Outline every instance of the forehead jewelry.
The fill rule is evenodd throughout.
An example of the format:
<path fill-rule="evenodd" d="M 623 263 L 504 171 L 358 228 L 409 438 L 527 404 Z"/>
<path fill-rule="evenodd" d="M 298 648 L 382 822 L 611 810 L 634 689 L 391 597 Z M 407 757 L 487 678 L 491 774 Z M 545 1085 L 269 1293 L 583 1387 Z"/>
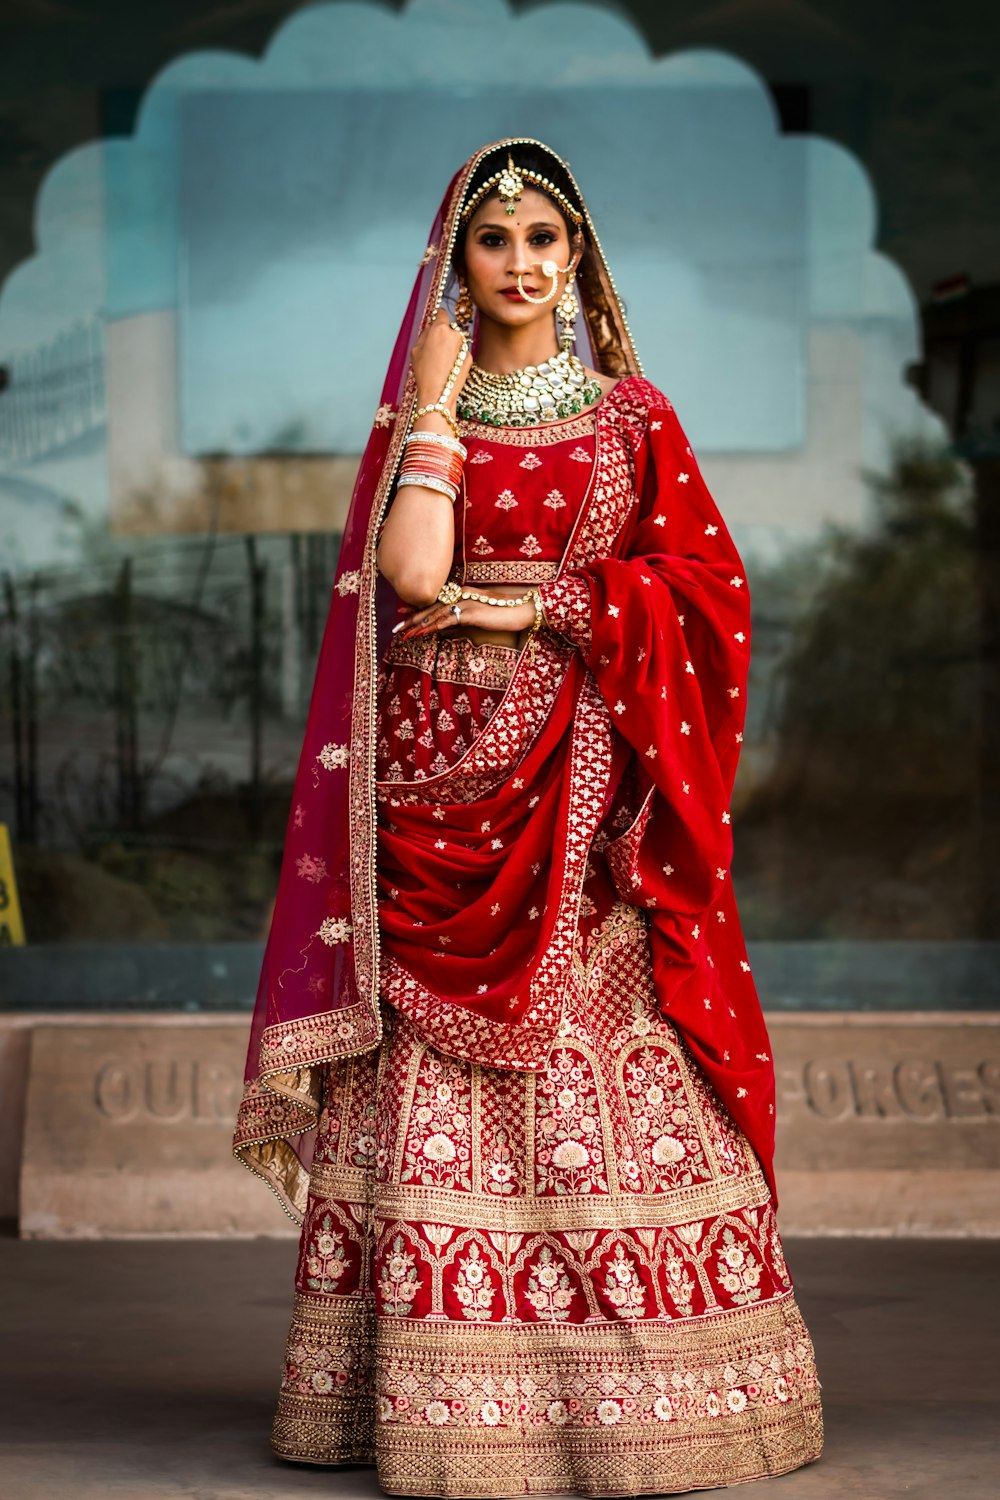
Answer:
<path fill-rule="evenodd" d="M 466 204 L 461 213 L 461 223 L 466 224 L 481 202 L 495 189 L 505 212 L 513 216 L 526 184 L 537 186 L 558 203 L 577 227 L 583 223 L 583 215 L 550 179 L 534 170 L 516 165 L 508 151 L 507 165 L 487 178 Z"/>

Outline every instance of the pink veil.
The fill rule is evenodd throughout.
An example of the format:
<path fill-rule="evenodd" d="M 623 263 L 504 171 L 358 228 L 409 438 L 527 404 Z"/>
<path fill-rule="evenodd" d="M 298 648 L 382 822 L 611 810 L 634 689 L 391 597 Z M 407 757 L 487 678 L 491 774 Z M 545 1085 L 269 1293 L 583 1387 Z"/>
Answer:
<path fill-rule="evenodd" d="M 294 786 L 279 881 L 251 1025 L 243 1091 L 234 1137 L 234 1155 L 267 1182 L 296 1223 L 304 1216 L 325 1063 L 375 1048 L 382 1036 L 379 990 L 380 957 L 375 868 L 377 837 L 375 786 L 376 677 L 401 601 L 375 567 L 375 547 L 415 402 L 409 354 L 423 327 L 458 290 L 450 259 L 468 185 L 484 157 L 512 146 L 532 146 L 570 169 L 551 149 L 530 138 L 508 138 L 479 149 L 455 174 L 436 213 L 397 338 L 349 506 Z M 581 312 L 578 348 L 595 368 L 617 377 L 641 373 L 621 304 L 582 195 L 569 175 L 586 222 L 590 249 L 577 280 Z"/>

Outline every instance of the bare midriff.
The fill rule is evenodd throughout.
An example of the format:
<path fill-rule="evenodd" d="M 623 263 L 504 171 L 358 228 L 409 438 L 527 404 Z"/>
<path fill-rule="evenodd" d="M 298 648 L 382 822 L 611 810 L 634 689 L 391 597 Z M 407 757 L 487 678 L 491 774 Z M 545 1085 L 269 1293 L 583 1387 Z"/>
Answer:
<path fill-rule="evenodd" d="M 514 647 L 521 643 L 522 633 L 513 631 L 491 630 L 484 627 L 471 626 L 467 627 L 457 626 L 446 633 L 450 635 L 462 635 L 467 637 L 475 643 L 490 643 Z"/>

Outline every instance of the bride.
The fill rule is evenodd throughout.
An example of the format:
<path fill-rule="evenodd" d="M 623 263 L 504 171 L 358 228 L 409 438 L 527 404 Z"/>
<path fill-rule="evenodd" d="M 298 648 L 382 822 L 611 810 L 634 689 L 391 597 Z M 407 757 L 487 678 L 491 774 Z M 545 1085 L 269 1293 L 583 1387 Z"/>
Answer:
<path fill-rule="evenodd" d="M 730 799 L 742 738 L 750 642 L 749 597 L 741 562 L 668 399 L 643 377 L 623 310 L 580 189 L 565 164 L 540 142 L 510 138 L 476 151 L 450 182 L 416 277 L 352 498 L 295 786 L 279 887 L 260 983 L 234 1149 L 275 1191 L 301 1228 L 295 1302 L 272 1440 L 280 1457 L 312 1463 L 373 1463 L 387 1493 L 442 1496 L 631 1495 L 718 1486 L 791 1470 L 820 1456 L 824 1432 L 814 1354 L 782 1253 L 773 1167 L 775 1069 L 732 894 Z"/>

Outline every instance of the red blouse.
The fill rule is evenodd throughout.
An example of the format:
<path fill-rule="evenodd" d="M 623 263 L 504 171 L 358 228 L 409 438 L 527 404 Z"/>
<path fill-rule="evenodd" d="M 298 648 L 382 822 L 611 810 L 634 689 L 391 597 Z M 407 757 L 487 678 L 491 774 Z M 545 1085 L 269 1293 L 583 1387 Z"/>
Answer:
<path fill-rule="evenodd" d="M 478 428 L 464 439 L 469 454 L 465 466 L 464 508 L 457 516 L 453 576 L 463 577 L 467 583 L 482 584 L 499 581 L 536 582 L 555 578 L 593 470 L 595 450 L 592 416 L 556 425 L 539 440 L 537 429 L 529 434 L 534 440 L 529 447 L 516 443 L 529 435 L 522 429 L 504 429 L 503 435 L 481 435 L 491 430 Z M 555 435 L 564 426 L 573 430 L 559 439 Z"/>

